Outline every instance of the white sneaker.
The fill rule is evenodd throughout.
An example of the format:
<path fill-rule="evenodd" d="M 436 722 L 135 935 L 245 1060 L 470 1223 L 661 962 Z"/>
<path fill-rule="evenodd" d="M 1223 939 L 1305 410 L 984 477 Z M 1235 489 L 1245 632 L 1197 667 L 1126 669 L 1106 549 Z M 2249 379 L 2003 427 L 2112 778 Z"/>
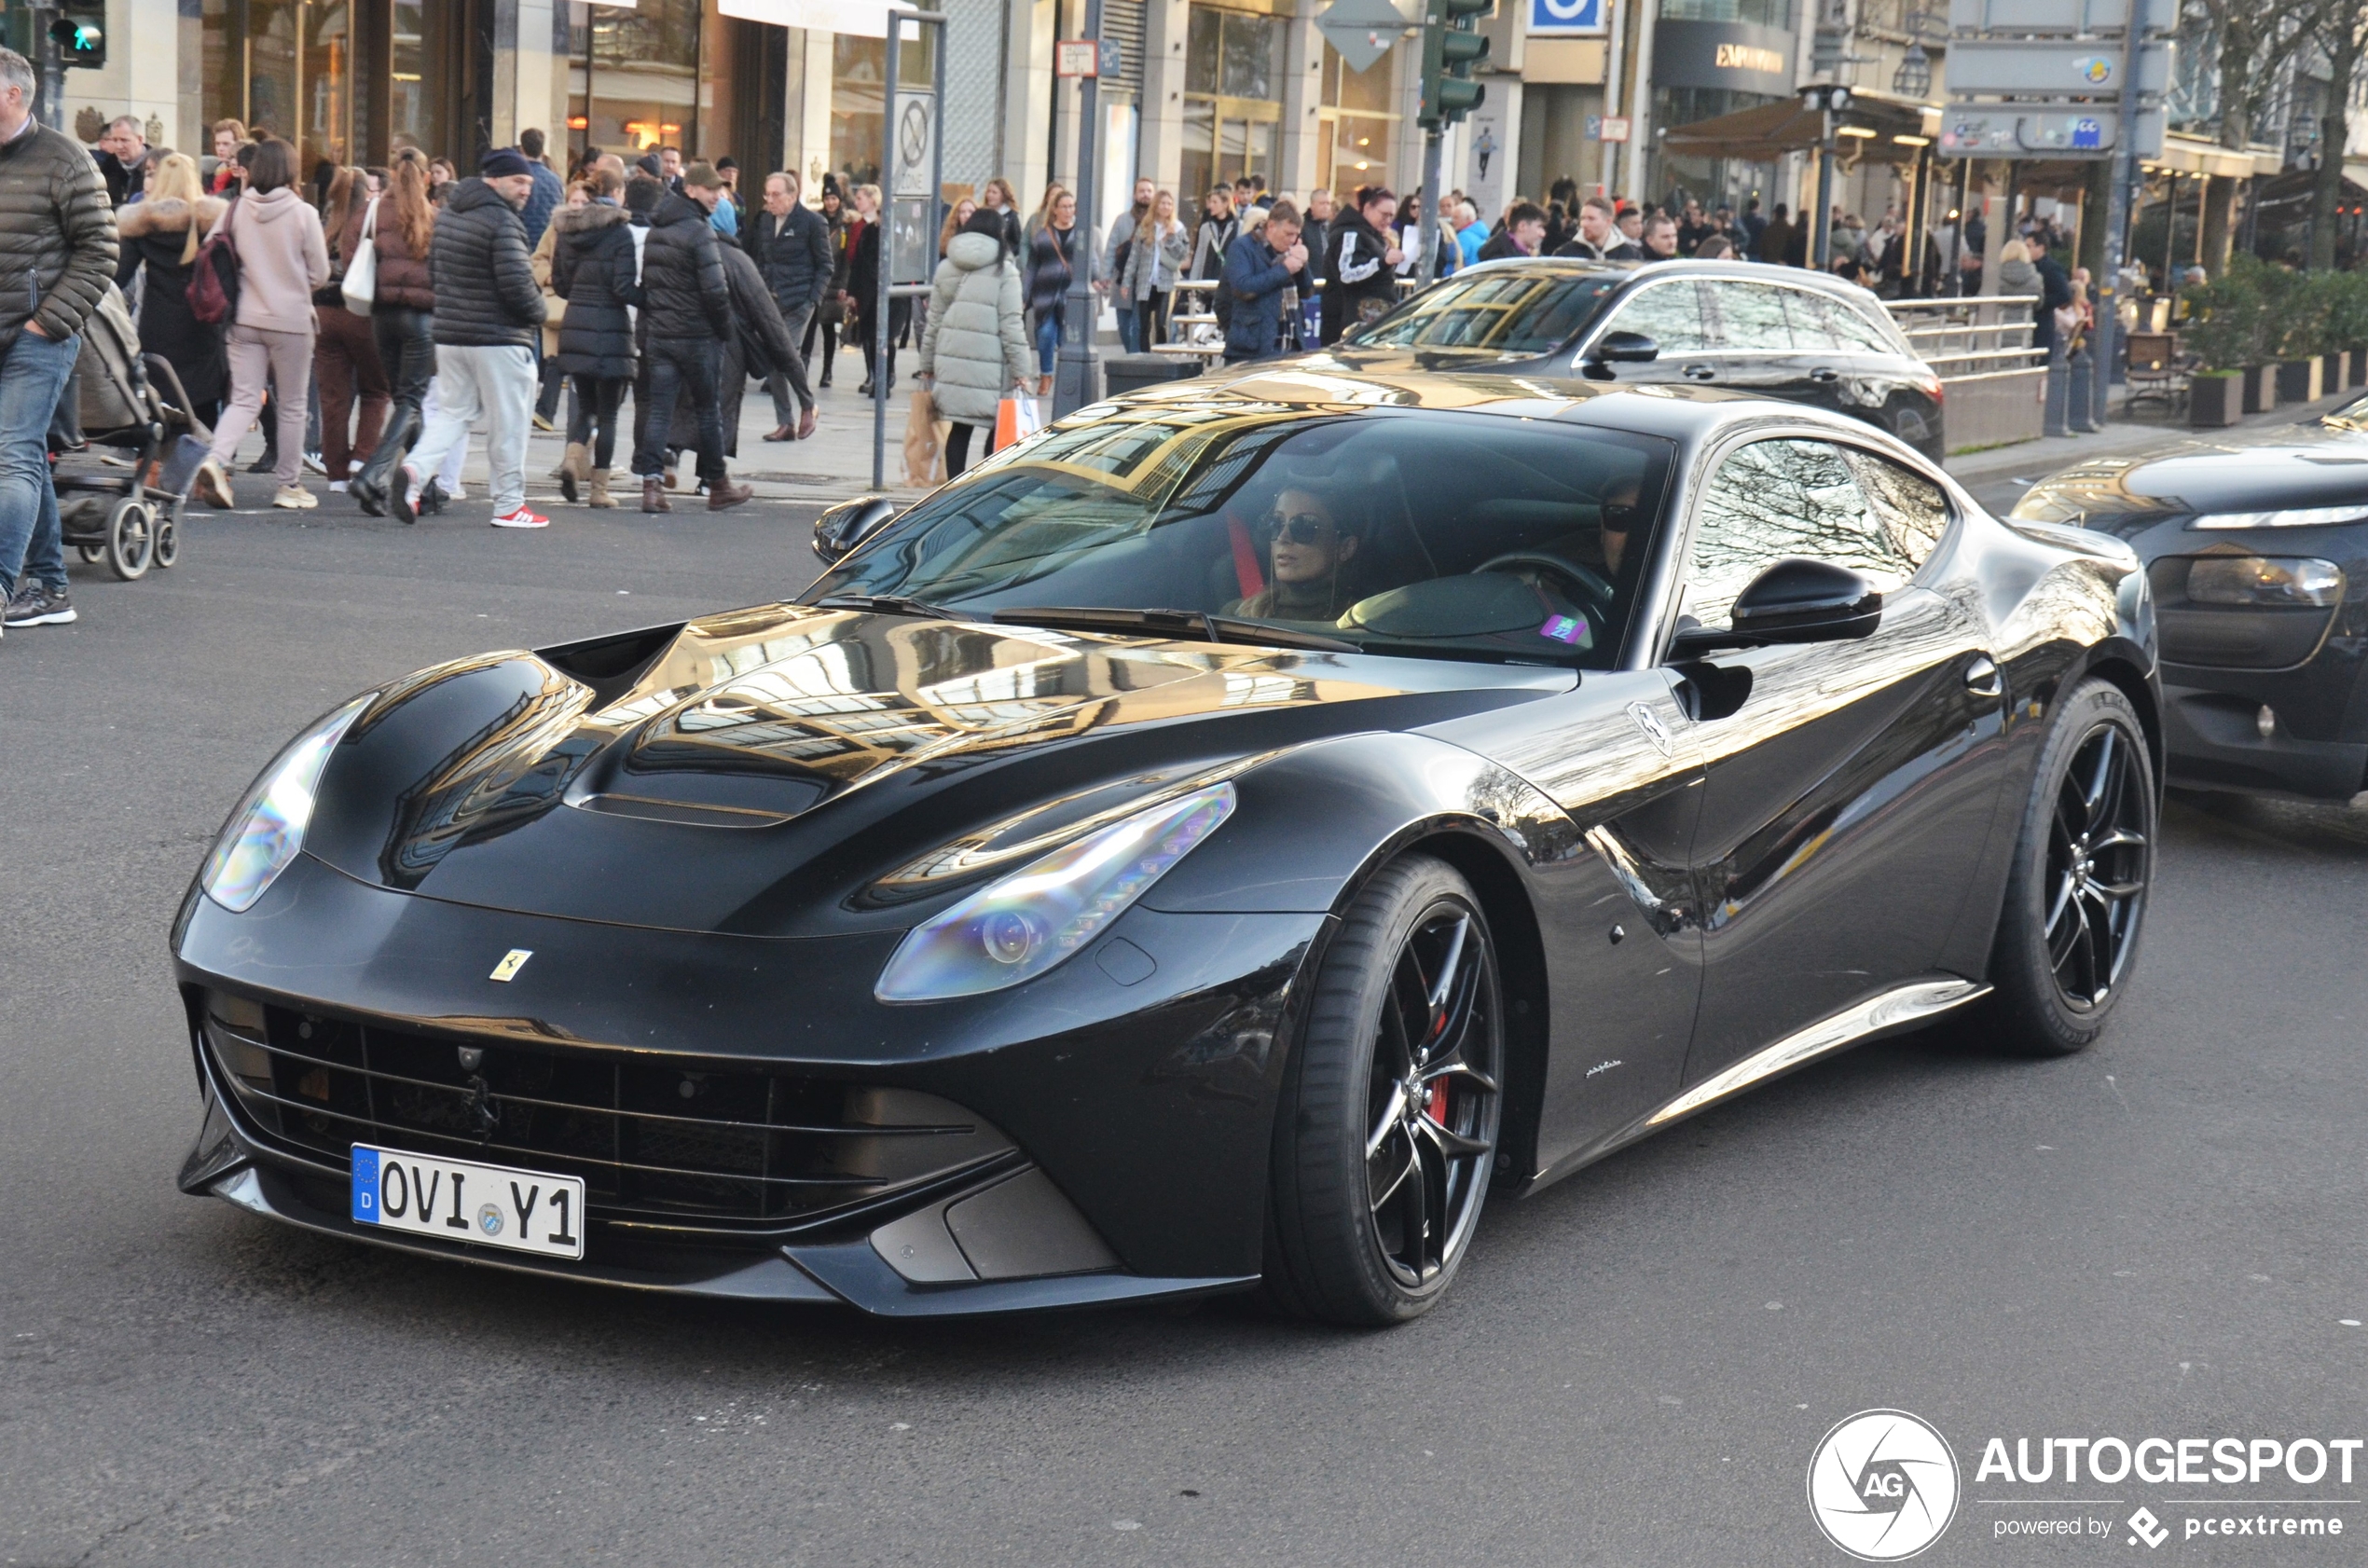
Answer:
<path fill-rule="evenodd" d="M 323 455 L 317 452 L 307 452 L 303 458 L 303 466 L 308 472 L 326 475 L 326 465 Z"/>
<path fill-rule="evenodd" d="M 296 510 L 311 509 L 318 507 L 318 498 L 299 486 L 287 486 L 278 489 L 271 503 L 277 508 Z"/>
<path fill-rule="evenodd" d="M 445 492 L 447 502 L 457 503 L 467 500 L 468 494 L 464 484 L 457 481 Z"/>
<path fill-rule="evenodd" d="M 549 527 L 549 518 L 533 513 L 521 503 L 515 511 L 491 517 L 491 526 L 498 528 L 517 529 L 542 529 Z"/>
<path fill-rule="evenodd" d="M 328 488 L 330 494 L 340 494 L 347 493 L 349 489 L 349 483 L 346 479 L 332 481 Z"/>

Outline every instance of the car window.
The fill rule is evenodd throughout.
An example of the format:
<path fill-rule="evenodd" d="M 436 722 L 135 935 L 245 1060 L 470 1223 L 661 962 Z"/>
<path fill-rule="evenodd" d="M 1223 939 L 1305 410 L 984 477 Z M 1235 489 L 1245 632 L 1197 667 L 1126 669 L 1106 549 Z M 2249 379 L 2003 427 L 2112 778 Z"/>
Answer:
<path fill-rule="evenodd" d="M 1802 297 L 1812 298 L 1822 309 L 1826 329 L 1841 348 L 1849 351 L 1897 355 L 1901 351 L 1884 331 L 1850 302 L 1804 294 Z"/>
<path fill-rule="evenodd" d="M 1462 347 L 1532 353 L 1549 352 L 1576 336 L 1620 278 L 1616 275 L 1507 269 L 1481 270 L 1435 285 L 1371 325 L 1352 330 L 1343 340 L 1353 347 Z"/>
<path fill-rule="evenodd" d="M 1856 448 L 1844 447 L 1844 454 L 1889 541 L 1910 572 L 1921 569 L 1948 528 L 1951 514 L 1940 485 L 1891 461 Z"/>
<path fill-rule="evenodd" d="M 1663 353 L 1700 351 L 1712 347 L 1696 284 L 1687 279 L 1649 285 L 1621 303 L 1608 323 L 1607 330 L 1637 332 L 1652 337 Z"/>
<path fill-rule="evenodd" d="M 1063 425 L 1001 451 L 925 499 L 824 575 L 809 595 L 901 595 L 975 618 L 1052 608 L 1171 611 L 1263 621 L 1342 640 L 1369 652 L 1609 667 L 1625 634 L 1674 459 L 1673 443 L 1599 428 L 1443 410 L 1374 410 L 1362 414 L 1256 404 L 1122 406 L 1081 426 Z"/>
<path fill-rule="evenodd" d="M 1879 589 L 1894 589 L 1912 575 L 1921 556 L 1911 559 L 1871 503 L 1842 447 L 1805 438 L 1756 442 L 1727 456 L 1702 492 L 1689 546 L 1686 611 L 1706 627 L 1725 627 L 1733 601 L 1755 577 L 1782 557 L 1803 557 L 1829 561 L 1864 573 Z"/>
<path fill-rule="evenodd" d="M 1793 351 L 1794 346 L 1792 324 L 1785 309 L 1785 296 L 1792 292 L 1763 284 L 1722 282 L 1712 290 L 1724 346 L 1729 349 L 1749 351 Z"/>

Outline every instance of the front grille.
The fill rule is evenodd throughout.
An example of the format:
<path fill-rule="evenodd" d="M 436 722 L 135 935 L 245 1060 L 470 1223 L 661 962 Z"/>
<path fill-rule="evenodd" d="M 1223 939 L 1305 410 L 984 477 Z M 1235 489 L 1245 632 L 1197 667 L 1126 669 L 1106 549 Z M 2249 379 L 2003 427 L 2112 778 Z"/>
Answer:
<path fill-rule="evenodd" d="M 213 1065 L 255 1127 L 289 1148 L 345 1167 L 355 1142 L 582 1176 L 592 1212 L 612 1218 L 751 1227 L 807 1219 L 989 1161 L 1012 1147 L 999 1132 L 954 1103 L 917 1092 L 756 1070 L 745 1063 L 649 1056 L 602 1049 L 520 1044 L 506 1038 L 423 1033 L 256 1003 L 218 992 L 204 997 L 203 1039 Z"/>

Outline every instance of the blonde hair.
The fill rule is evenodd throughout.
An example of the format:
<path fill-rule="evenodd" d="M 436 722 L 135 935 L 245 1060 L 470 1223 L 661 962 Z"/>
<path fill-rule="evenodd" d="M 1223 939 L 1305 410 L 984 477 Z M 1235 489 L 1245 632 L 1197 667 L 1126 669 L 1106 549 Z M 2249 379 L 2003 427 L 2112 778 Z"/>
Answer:
<path fill-rule="evenodd" d="M 1176 220 L 1176 199 L 1172 192 L 1158 189 L 1138 224 L 1134 238 L 1134 243 L 1149 246 L 1155 243 L 1161 205 L 1163 201 L 1167 207 L 1169 223 Z"/>
<path fill-rule="evenodd" d="M 984 196 L 993 194 L 998 197 L 1002 210 L 1015 212 L 1018 205 L 1016 191 L 1007 179 L 998 176 L 989 179 L 982 188 L 982 206 L 985 205 Z"/>
<path fill-rule="evenodd" d="M 2002 262 L 2030 262 L 2031 257 L 2028 247 L 2021 239 L 2009 239 L 2003 247 L 2000 254 Z"/>
<path fill-rule="evenodd" d="M 175 152 L 164 157 L 150 173 L 146 187 L 145 200 L 179 199 L 187 203 L 191 210 L 190 227 L 181 259 L 184 266 L 192 262 L 201 242 L 197 213 L 198 204 L 203 194 L 202 183 L 196 161 L 187 155 Z"/>

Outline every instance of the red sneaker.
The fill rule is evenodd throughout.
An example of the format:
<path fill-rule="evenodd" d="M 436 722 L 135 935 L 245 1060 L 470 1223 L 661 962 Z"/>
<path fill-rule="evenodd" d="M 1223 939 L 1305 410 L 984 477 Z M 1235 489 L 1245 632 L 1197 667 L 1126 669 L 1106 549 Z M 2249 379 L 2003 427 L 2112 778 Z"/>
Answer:
<path fill-rule="evenodd" d="M 497 528 L 522 529 L 542 529 L 549 526 L 549 519 L 545 516 L 535 514 L 522 504 L 512 512 L 493 516 L 490 524 Z"/>

